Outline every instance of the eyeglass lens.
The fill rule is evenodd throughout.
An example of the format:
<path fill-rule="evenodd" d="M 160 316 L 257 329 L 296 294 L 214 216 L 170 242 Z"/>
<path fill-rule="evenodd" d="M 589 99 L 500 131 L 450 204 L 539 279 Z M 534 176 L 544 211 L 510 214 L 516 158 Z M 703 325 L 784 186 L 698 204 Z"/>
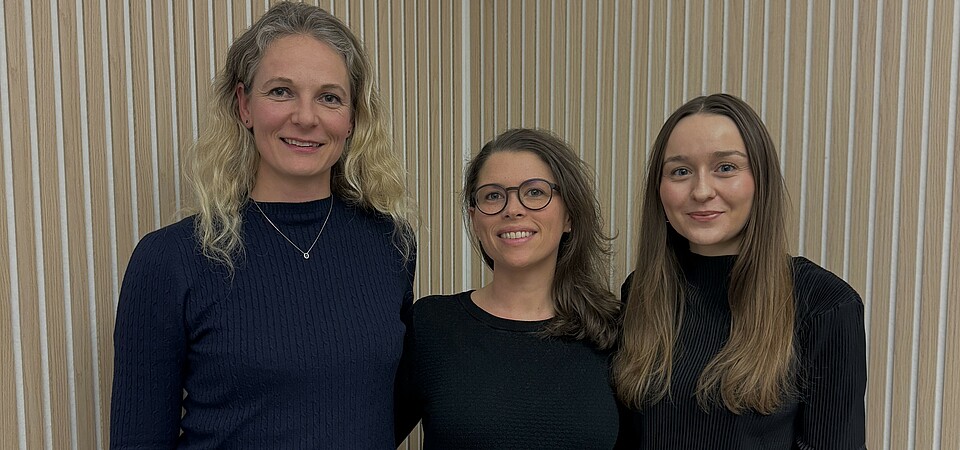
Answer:
<path fill-rule="evenodd" d="M 482 213 L 490 215 L 497 214 L 505 208 L 508 201 L 508 191 L 516 191 L 521 205 L 530 210 L 539 210 L 545 208 L 552 199 L 553 190 L 549 182 L 539 179 L 531 179 L 524 182 L 519 186 L 506 188 L 497 184 L 490 184 L 482 186 L 478 189 L 475 196 L 476 206 Z"/>

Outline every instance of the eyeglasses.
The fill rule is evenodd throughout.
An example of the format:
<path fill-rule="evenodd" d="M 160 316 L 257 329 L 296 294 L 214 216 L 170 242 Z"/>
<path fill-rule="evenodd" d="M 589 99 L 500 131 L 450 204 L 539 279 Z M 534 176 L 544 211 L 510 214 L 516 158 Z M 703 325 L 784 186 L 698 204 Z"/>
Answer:
<path fill-rule="evenodd" d="M 482 213 L 488 215 L 498 214 L 505 209 L 508 201 L 508 192 L 517 190 L 517 196 L 522 206 L 531 211 L 540 210 L 548 206 L 552 198 L 554 189 L 559 191 L 559 186 L 546 180 L 538 178 L 534 178 L 525 181 L 516 187 L 507 187 L 497 184 L 488 184 L 481 186 L 473 193 L 473 205 Z"/>

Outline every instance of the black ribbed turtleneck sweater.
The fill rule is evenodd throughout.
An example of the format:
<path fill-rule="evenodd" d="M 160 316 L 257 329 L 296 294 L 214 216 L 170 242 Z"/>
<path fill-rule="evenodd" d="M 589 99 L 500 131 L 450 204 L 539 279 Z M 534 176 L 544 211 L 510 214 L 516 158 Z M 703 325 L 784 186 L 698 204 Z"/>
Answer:
<path fill-rule="evenodd" d="M 719 405 L 705 412 L 699 405 L 695 396 L 697 380 L 705 366 L 719 351 L 729 336 L 731 315 L 728 303 L 729 275 L 736 256 L 708 257 L 687 253 L 680 257 L 686 281 L 686 306 L 678 340 L 672 383 L 672 399 L 665 399 L 640 411 L 631 411 L 625 419 L 621 441 L 627 441 L 623 448 L 662 449 L 712 449 L 858 449 L 864 447 L 865 437 L 864 399 L 866 376 L 863 304 L 857 293 L 840 278 L 803 257 L 793 257 L 796 309 L 795 342 L 799 363 L 797 383 L 800 390 L 799 398 L 786 404 L 773 414 L 763 415 L 753 412 L 736 415 Z M 630 284 L 629 276 L 622 289 L 625 297 Z"/>

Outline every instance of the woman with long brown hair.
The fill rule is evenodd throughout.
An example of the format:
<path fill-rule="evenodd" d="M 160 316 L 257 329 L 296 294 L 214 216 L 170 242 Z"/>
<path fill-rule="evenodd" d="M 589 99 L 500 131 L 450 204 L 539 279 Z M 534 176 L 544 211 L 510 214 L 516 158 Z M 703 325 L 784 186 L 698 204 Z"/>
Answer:
<path fill-rule="evenodd" d="M 466 223 L 477 251 L 492 273 L 492 280 L 481 288 L 456 294 L 428 296 L 415 302 L 398 375 L 397 406 L 397 440 L 403 439 L 422 418 L 425 449 L 609 449 L 616 443 L 619 411 L 610 382 L 608 358 L 616 341 L 618 301 L 607 285 L 608 239 L 604 234 L 590 170 L 565 141 L 544 130 L 514 129 L 505 131 L 486 144 L 466 167 L 462 201 Z"/>
<path fill-rule="evenodd" d="M 863 305 L 857 293 L 841 279 L 805 258 L 789 256 L 784 222 L 786 194 L 775 147 L 761 119 L 744 101 L 730 95 L 718 94 L 691 99 L 668 118 L 657 137 L 650 156 L 641 213 L 636 267 L 623 286 L 624 309 L 622 343 L 612 366 L 619 399 L 632 410 L 621 425 L 635 436 L 620 438 L 624 448 L 690 449 L 701 448 L 720 449 L 863 448 L 865 439 L 864 398 L 866 380 Z"/>

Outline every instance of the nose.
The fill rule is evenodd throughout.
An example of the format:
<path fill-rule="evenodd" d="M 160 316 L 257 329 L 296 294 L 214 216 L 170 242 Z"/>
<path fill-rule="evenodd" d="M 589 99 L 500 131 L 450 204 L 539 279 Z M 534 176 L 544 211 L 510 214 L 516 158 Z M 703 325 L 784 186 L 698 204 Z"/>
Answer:
<path fill-rule="evenodd" d="M 691 197 L 696 201 L 701 202 L 705 202 L 715 197 L 716 195 L 716 191 L 709 176 L 697 176 L 695 183 L 691 191 Z"/>
<path fill-rule="evenodd" d="M 291 120 L 294 124 L 305 127 L 313 127 L 319 125 L 319 116 L 316 109 L 318 106 L 308 99 L 305 99 L 297 102 L 291 118 Z"/>
<path fill-rule="evenodd" d="M 519 190 L 513 190 L 511 191 L 507 191 L 505 201 L 506 203 L 502 212 L 506 216 L 511 216 L 516 217 L 523 216 L 527 209 L 520 203 Z"/>

